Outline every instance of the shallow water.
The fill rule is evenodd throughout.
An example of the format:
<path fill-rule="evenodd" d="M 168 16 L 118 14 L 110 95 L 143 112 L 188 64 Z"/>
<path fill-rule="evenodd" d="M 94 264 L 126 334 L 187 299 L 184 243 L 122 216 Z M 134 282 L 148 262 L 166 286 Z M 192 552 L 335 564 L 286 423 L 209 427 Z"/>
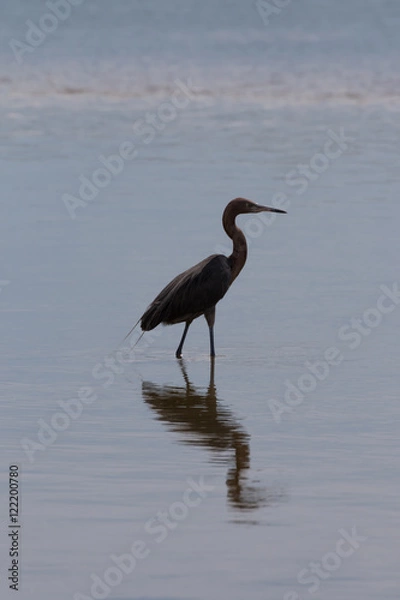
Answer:
<path fill-rule="evenodd" d="M 7 469 L 16 462 L 21 470 L 21 599 L 216 599 L 397 598 L 398 514 L 398 328 L 400 324 L 398 262 L 399 249 L 398 113 L 395 70 L 398 37 L 390 34 L 399 15 L 396 3 L 386 2 L 378 22 L 371 2 L 361 13 L 360 34 L 351 45 L 349 14 L 339 2 L 327 28 L 323 13 L 310 0 L 304 13 L 294 3 L 282 13 L 270 35 L 258 17 L 230 1 L 214 14 L 208 1 L 201 15 L 174 4 L 177 12 L 166 15 L 157 1 L 133 15 L 128 3 L 118 2 L 106 13 L 102 2 L 86 4 L 33 54 L 16 76 L 3 55 L 3 72 L 1 170 L 3 193 L 0 239 L 5 259 L 0 274 L 0 309 L 4 318 L 0 348 L 2 363 L 3 507 L 7 507 Z M 193 323 L 186 340 L 183 362 L 173 358 L 183 327 L 166 327 L 145 336 L 130 355 L 114 352 L 122 338 L 165 283 L 212 252 L 231 252 L 220 223 L 225 203 L 239 194 L 268 205 L 284 199 L 288 213 L 268 222 L 243 216 L 238 219 L 250 242 L 247 266 L 217 308 L 215 365 L 209 364 L 207 327 L 203 318 Z M 135 144 L 138 153 L 91 200 L 68 212 L 64 194 L 79 198 L 80 176 L 92 179 L 95 171 L 127 141 Z M 176 76 L 197 86 L 189 103 L 147 143 L 131 126 L 172 98 Z M 19 2 L 7 9 L 3 32 L 20 36 L 25 18 L 40 18 L 41 5 Z M 79 94 L 54 92 L 54 77 L 73 87 L 86 74 L 87 90 Z M 0 588 L 7 597 L 8 540 L 3 528 Z M 287 66 L 278 98 L 268 83 L 276 75 L 278 54 Z M 367 70 L 361 56 L 364 34 L 375 40 Z M 152 73 L 158 89 L 139 78 L 130 88 L 132 70 L 139 64 L 144 77 Z M 94 60 L 89 51 L 90 41 L 103 51 Z M 86 32 L 88 48 L 72 43 Z M 159 27 L 160 37 L 148 38 L 148 27 Z M 161 60 L 156 40 L 171 53 Z M 114 78 L 124 88 L 110 94 Z M 310 86 L 298 87 L 304 71 Z M 244 71 L 250 88 L 239 86 Z M 274 49 L 275 63 L 262 44 Z M 137 35 L 130 38 L 128 16 Z M 202 52 L 201 38 L 212 40 Z M 108 24 L 114 36 L 102 35 Z M 164 19 L 173 24 L 166 34 Z"/>

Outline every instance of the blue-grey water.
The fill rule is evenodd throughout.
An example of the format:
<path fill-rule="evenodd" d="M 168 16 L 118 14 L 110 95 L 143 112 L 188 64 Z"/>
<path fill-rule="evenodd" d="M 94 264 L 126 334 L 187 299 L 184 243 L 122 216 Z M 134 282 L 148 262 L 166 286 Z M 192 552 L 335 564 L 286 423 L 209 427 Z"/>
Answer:
<path fill-rule="evenodd" d="M 1 0 L 0 91 L 1 264 L 0 283 L 1 338 L 1 598 L 17 597 L 10 587 L 9 465 L 19 465 L 18 597 L 29 600 L 201 600 L 398 599 L 398 566 L 400 293 L 399 255 L 400 5 L 396 0 L 320 0 L 253 2 L 234 0 L 63 1 Z M 249 257 L 244 270 L 217 308 L 215 366 L 209 365 L 207 324 L 202 318 L 191 325 L 181 362 L 173 358 L 183 326 L 160 328 L 143 338 L 132 352 L 115 348 L 165 283 L 211 253 L 232 251 L 220 221 L 225 204 L 237 195 L 288 210 L 272 220 L 242 216 L 238 220 L 249 241 Z"/>

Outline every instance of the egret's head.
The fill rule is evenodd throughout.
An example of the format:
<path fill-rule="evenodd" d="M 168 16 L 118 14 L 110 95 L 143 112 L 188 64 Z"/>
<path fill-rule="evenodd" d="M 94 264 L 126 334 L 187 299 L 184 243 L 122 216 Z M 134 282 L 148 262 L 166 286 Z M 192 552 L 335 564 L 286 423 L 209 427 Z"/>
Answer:
<path fill-rule="evenodd" d="M 229 203 L 226 208 L 228 209 L 228 207 L 236 214 L 258 213 L 261 212 L 272 212 L 277 213 L 286 214 L 286 211 L 276 208 L 260 205 L 247 199 L 243 198 L 236 198 Z"/>

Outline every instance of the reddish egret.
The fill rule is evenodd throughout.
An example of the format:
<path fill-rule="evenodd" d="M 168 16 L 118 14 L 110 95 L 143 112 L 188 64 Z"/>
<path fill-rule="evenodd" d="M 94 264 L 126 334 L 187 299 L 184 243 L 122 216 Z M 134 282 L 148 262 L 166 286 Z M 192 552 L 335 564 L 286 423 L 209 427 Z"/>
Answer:
<path fill-rule="evenodd" d="M 236 217 L 240 214 L 265 212 L 286 213 L 286 211 L 257 204 L 244 198 L 236 198 L 228 203 L 224 211 L 222 219 L 223 227 L 227 235 L 233 240 L 233 252 L 229 257 L 219 254 L 214 254 L 175 277 L 159 294 L 150 305 L 139 320 L 143 332 L 152 330 L 161 323 L 167 325 L 185 323 L 183 334 L 176 352 L 176 357 L 180 359 L 184 342 L 190 325 L 193 320 L 204 314 L 209 328 L 210 348 L 210 356 L 215 358 L 214 336 L 215 306 L 223 297 L 244 266 L 247 255 L 247 244 L 244 234 L 235 224 Z M 133 328 L 126 337 L 132 332 Z"/>

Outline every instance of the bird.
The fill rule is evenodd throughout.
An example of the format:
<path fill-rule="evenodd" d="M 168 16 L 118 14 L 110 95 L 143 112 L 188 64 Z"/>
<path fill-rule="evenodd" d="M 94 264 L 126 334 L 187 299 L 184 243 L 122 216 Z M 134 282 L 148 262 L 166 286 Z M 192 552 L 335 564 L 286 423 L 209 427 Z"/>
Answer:
<path fill-rule="evenodd" d="M 216 305 L 224 296 L 245 265 L 247 254 L 247 243 L 244 233 L 235 223 L 236 217 L 241 214 L 268 212 L 286 214 L 286 210 L 260 205 L 245 198 L 235 198 L 228 203 L 223 213 L 222 224 L 226 233 L 233 243 L 233 250 L 231 255 L 213 254 L 175 277 L 171 282 L 166 285 L 149 306 L 125 338 L 126 340 L 140 321 L 142 335 L 147 331 L 152 330 L 160 324 L 169 325 L 185 323 L 183 333 L 175 355 L 179 360 L 182 356 L 182 349 L 191 323 L 203 314 L 209 327 L 210 357 L 215 358 L 214 329 Z"/>

